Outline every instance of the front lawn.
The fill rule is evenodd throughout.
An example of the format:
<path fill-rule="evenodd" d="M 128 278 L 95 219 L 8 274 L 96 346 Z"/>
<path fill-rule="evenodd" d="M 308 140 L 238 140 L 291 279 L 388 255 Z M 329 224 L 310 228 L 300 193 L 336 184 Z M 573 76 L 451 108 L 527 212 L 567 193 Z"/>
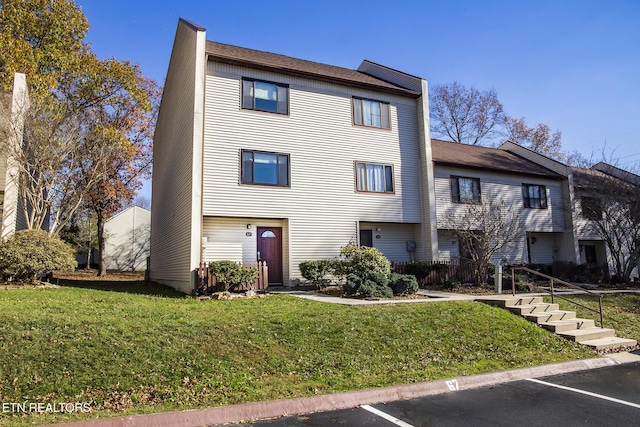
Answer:
<path fill-rule="evenodd" d="M 1 425 L 25 425 L 193 408 L 314 395 L 429 380 L 585 358 L 598 357 L 596 353 L 559 338 L 505 310 L 478 303 L 443 302 L 355 307 L 314 302 L 280 294 L 258 299 L 221 301 L 189 299 L 164 288 L 138 284 L 106 290 L 92 289 L 90 284 L 85 287 L 0 290 L 0 402 L 62 403 L 91 402 L 91 414 L 20 415 L 0 412 Z"/>

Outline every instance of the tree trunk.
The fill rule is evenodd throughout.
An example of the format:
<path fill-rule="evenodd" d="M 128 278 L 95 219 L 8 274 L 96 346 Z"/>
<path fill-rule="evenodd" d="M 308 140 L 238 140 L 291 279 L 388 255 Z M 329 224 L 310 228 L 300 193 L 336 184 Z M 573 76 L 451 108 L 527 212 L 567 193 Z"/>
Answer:
<path fill-rule="evenodd" d="M 91 268 L 91 256 L 92 250 L 89 244 L 89 248 L 87 254 L 87 263 L 85 269 L 88 270 Z"/>
<path fill-rule="evenodd" d="M 98 237 L 98 272 L 98 276 L 106 276 L 107 272 L 106 270 L 105 255 L 105 245 L 106 243 L 104 233 L 104 227 L 105 223 L 104 218 L 102 214 L 98 213 L 97 217 Z"/>

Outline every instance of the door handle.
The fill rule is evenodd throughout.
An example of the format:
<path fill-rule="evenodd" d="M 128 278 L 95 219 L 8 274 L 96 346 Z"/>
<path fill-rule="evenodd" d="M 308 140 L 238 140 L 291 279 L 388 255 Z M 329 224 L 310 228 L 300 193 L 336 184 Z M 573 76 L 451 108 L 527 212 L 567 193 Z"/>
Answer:
<path fill-rule="evenodd" d="M 260 251 L 257 251 L 257 260 L 260 261 L 261 261 L 261 255 Z"/>

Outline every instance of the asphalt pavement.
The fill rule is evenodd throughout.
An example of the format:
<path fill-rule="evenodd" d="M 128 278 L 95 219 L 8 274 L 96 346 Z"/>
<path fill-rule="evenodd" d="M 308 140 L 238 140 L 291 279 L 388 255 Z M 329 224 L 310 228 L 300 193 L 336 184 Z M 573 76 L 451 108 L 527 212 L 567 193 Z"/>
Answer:
<path fill-rule="evenodd" d="M 361 406 L 340 410 L 284 417 L 277 419 L 230 425 L 236 427 L 261 426 L 278 427 L 307 426 L 400 426 L 404 427 L 421 426 L 585 426 L 629 426 L 640 425 L 640 362 L 623 364 L 536 378 L 530 378 L 461 391 L 458 380 L 451 380 L 449 390 L 441 394 L 405 400 Z"/>

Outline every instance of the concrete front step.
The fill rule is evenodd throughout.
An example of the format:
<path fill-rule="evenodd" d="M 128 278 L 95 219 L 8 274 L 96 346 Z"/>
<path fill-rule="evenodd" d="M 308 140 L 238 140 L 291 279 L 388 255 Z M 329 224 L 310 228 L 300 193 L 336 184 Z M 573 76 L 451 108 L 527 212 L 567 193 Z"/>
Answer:
<path fill-rule="evenodd" d="M 556 310 L 558 311 L 552 311 L 537 313 L 524 314 L 523 317 L 530 321 L 538 324 L 547 322 L 565 320 L 572 319 L 576 318 L 576 312 L 570 311 Z"/>
<path fill-rule="evenodd" d="M 559 332 L 558 335 L 570 340 L 580 343 L 582 343 L 585 341 L 594 340 L 598 339 L 605 338 L 615 337 L 615 330 L 611 329 L 594 327 L 595 328 L 589 328 L 572 330 L 568 331 Z"/>
<path fill-rule="evenodd" d="M 484 303 L 504 308 L 523 305 L 543 303 L 543 297 L 537 296 L 520 297 L 508 296 L 493 296 L 491 297 L 481 297 L 477 298 L 478 301 L 482 301 Z"/>
<path fill-rule="evenodd" d="M 581 341 L 580 344 L 583 345 L 588 346 L 596 350 L 615 349 L 636 347 L 637 341 L 635 340 L 617 337 L 608 337 L 606 338 L 602 338 L 590 340 Z"/>
<path fill-rule="evenodd" d="M 595 324 L 594 320 L 588 319 L 576 318 L 565 320 L 559 320 L 547 322 L 542 322 L 538 324 L 548 330 L 555 333 L 579 329 L 594 328 Z"/>
<path fill-rule="evenodd" d="M 559 310 L 559 304 L 537 303 L 534 304 L 512 305 L 506 306 L 509 310 L 521 316 L 527 314 L 555 311 Z"/>

